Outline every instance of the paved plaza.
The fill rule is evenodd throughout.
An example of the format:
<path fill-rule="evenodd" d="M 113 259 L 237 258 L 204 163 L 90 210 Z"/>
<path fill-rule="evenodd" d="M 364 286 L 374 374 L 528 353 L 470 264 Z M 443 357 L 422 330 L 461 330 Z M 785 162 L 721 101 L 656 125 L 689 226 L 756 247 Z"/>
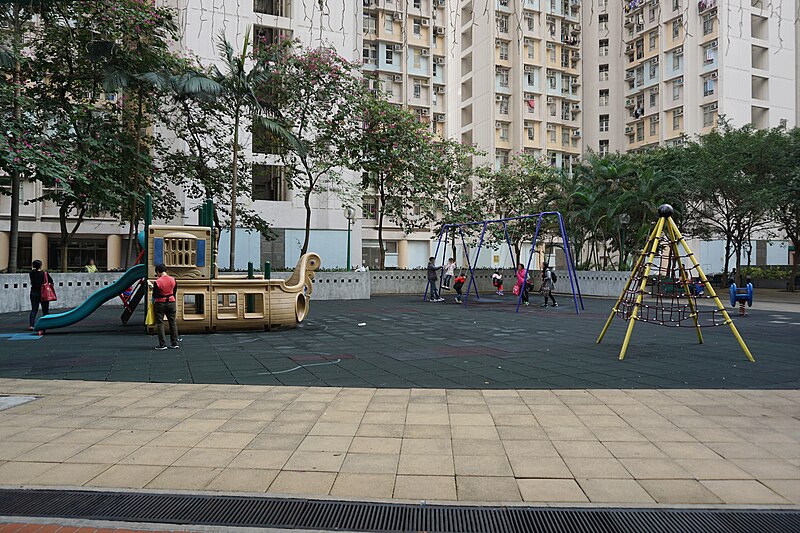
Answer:
<path fill-rule="evenodd" d="M 517 315 L 509 300 L 465 306 L 425 303 L 417 297 L 388 297 L 362 301 L 315 302 L 305 327 L 293 331 L 184 336 L 180 351 L 155 352 L 153 338 L 114 323 L 118 309 L 108 308 L 80 327 L 36 337 L 14 331 L 24 315 L 4 315 L 0 334 L 0 410 L 0 487 L 80 487 L 256 493 L 343 498 L 588 505 L 746 505 L 792 507 L 800 504 L 800 370 L 797 365 L 798 313 L 751 309 L 751 316 L 734 319 L 758 361 L 748 364 L 727 328 L 706 328 L 706 344 L 697 346 L 692 329 L 638 324 L 625 362 L 616 360 L 625 325 L 617 320 L 602 345 L 593 344 L 612 301 L 586 298 L 586 312 L 577 317 L 566 301 L 559 308 L 525 308 Z"/>

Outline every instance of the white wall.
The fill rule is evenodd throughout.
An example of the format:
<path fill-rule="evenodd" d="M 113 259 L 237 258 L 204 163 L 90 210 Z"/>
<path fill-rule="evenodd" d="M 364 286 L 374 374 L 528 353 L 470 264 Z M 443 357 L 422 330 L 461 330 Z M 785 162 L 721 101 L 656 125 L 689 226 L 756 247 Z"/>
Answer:
<path fill-rule="evenodd" d="M 248 267 L 248 262 L 253 262 L 257 269 L 260 262 L 260 246 L 261 234 L 255 231 L 248 232 L 245 228 L 237 228 L 235 250 L 236 254 L 235 261 L 235 269 L 240 270 L 246 270 Z M 230 230 L 222 230 L 219 242 L 219 250 L 217 256 L 218 267 L 227 269 L 229 266 L 230 242 Z"/>
<path fill-rule="evenodd" d="M 321 258 L 321 268 L 346 268 L 347 238 L 347 231 L 331 230 L 311 230 L 308 251 L 317 253 Z M 285 233 L 285 264 L 290 267 L 296 264 L 300 256 L 300 252 L 304 239 L 304 229 L 287 229 Z M 355 256 L 351 253 L 351 262 L 355 264 Z"/>

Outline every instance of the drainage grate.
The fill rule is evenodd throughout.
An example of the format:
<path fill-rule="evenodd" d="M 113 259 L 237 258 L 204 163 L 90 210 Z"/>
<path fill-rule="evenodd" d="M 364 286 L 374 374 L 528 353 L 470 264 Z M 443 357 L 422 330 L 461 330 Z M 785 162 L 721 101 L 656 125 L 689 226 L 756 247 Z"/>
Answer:
<path fill-rule="evenodd" d="M 176 495 L 151 493 L 8 489 L 0 491 L 0 516 L 53 517 L 77 519 L 243 527 L 266 527 L 379 532 L 420 531 L 443 533 L 471 532 L 524 533 L 631 532 L 664 533 L 706 532 L 712 533 L 800 532 L 800 510 L 684 509 L 639 509 L 451 506 L 447 505 L 404 504 L 214 495 Z"/>

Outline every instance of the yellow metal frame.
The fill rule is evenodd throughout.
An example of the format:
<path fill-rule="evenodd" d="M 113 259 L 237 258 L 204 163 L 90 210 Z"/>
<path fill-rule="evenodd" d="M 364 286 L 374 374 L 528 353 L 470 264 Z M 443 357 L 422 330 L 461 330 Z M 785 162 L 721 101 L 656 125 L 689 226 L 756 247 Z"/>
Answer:
<path fill-rule="evenodd" d="M 749 361 L 755 362 L 751 353 L 724 307 L 690 248 L 671 217 L 660 217 L 633 269 L 632 273 L 611 312 L 596 342 L 600 343 L 607 331 L 634 279 L 643 261 L 646 261 L 643 277 L 633 309 L 629 319 L 626 334 L 619 355 L 619 360 L 623 360 L 631 338 L 635 322 L 640 319 L 639 314 L 652 264 L 657 251 L 661 236 L 666 229 L 674 255 L 680 257 L 678 245 L 683 249 L 697 271 L 700 278 L 717 307 Z M 698 310 L 693 303 L 688 286 L 688 277 L 682 262 L 679 259 L 681 281 L 688 299 L 699 343 L 704 343 L 698 319 Z"/>

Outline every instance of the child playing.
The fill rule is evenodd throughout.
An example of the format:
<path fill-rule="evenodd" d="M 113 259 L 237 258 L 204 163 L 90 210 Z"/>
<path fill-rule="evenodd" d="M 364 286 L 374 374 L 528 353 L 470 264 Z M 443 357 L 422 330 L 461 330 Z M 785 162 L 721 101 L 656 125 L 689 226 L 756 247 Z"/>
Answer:
<path fill-rule="evenodd" d="M 448 263 L 444 270 L 443 290 L 450 290 L 450 282 L 452 281 L 454 273 L 456 266 L 455 258 L 450 257 Z"/>
<path fill-rule="evenodd" d="M 542 281 L 541 292 L 544 297 L 544 304 L 540 307 L 548 307 L 548 297 L 552 302 L 552 306 L 557 308 L 558 304 L 552 294 L 555 287 L 555 283 L 554 276 L 547 262 L 543 262 L 542 267 Z"/>
<path fill-rule="evenodd" d="M 444 301 L 444 299 L 440 297 L 438 290 L 438 282 L 437 271 L 443 268 L 440 266 L 435 266 L 435 257 L 430 257 L 427 267 L 427 272 L 428 284 L 430 288 L 430 302 L 437 302 Z"/>
<path fill-rule="evenodd" d="M 503 278 L 502 274 L 501 269 L 495 269 L 495 270 L 492 276 L 492 283 L 496 290 L 496 295 L 504 295 L 503 288 Z"/>
<path fill-rule="evenodd" d="M 519 262 L 516 273 L 517 281 L 515 287 L 515 294 L 522 294 L 522 301 L 526 306 L 529 305 L 529 286 L 527 272 L 524 265 Z"/>
<path fill-rule="evenodd" d="M 457 292 L 456 303 L 462 303 L 462 289 L 464 284 L 466 280 L 465 276 L 463 274 L 459 274 L 455 279 L 453 289 Z"/>

